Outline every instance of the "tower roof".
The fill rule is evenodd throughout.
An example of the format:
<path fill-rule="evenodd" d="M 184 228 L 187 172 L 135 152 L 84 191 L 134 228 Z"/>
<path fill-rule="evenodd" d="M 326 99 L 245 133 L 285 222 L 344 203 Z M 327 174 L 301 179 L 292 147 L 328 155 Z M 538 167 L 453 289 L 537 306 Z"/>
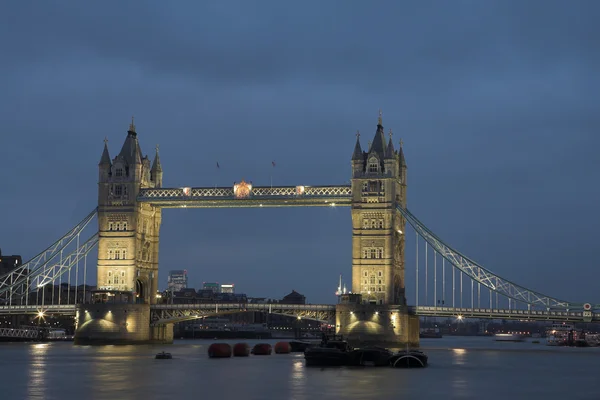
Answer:
<path fill-rule="evenodd" d="M 352 160 L 363 160 L 363 152 L 360 143 L 360 132 L 359 134 L 358 130 L 356 134 L 357 138 L 353 154 Z"/>
<path fill-rule="evenodd" d="M 392 131 L 390 128 L 389 135 L 389 140 L 387 145 L 385 157 L 388 158 L 394 158 L 395 154 L 395 152 L 392 140 Z"/>
<path fill-rule="evenodd" d="M 155 158 L 152 165 L 151 171 L 154 172 L 162 172 L 162 167 L 160 162 L 159 153 L 159 147 L 160 146 L 156 145 L 156 153 Z"/>
<path fill-rule="evenodd" d="M 386 147 L 384 129 L 382 123 L 382 114 L 380 109 L 379 114 L 377 129 L 373 140 L 369 149 L 369 153 L 374 152 L 378 154 L 382 159 L 385 155 Z"/>
<path fill-rule="evenodd" d="M 405 157 L 403 151 L 403 142 L 404 141 L 400 140 L 400 147 L 399 151 L 400 165 L 401 167 L 405 167 L 407 166 L 406 164 Z"/>
<path fill-rule="evenodd" d="M 142 163 L 141 149 L 140 148 L 139 143 L 135 129 L 134 120 L 132 116 L 132 121 L 129 127 L 128 134 L 121 150 L 117 157 L 121 158 L 128 164 Z"/>
<path fill-rule="evenodd" d="M 101 159 L 99 163 L 99 166 L 110 166 L 111 164 L 111 162 L 107 145 L 108 139 L 105 138 L 104 141 L 104 149 L 102 154 Z"/>

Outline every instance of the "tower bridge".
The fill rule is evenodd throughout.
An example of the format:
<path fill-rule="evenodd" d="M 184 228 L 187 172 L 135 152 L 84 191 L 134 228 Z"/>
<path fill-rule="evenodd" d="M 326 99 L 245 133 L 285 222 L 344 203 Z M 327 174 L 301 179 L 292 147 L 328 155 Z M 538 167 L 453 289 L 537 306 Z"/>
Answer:
<path fill-rule="evenodd" d="M 230 187 L 163 187 L 163 170 L 157 146 L 153 162 L 142 153 L 133 119 L 117 157 L 111 158 L 106 140 L 98 167 L 98 205 L 94 210 L 61 238 L 28 262 L 0 277 L 0 314 L 29 313 L 75 314 L 77 323 L 76 341 L 92 343 L 125 343 L 168 342 L 172 340 L 172 324 L 179 321 L 223 313 L 261 311 L 335 322 L 337 333 L 382 341 L 418 344 L 418 315 L 565 321 L 598 321 L 600 317 L 598 304 L 570 302 L 540 293 L 504 279 L 448 245 L 407 209 L 407 166 L 402 143 L 396 150 L 391 135 L 386 139 L 380 113 L 373 139 L 364 151 L 358 133 L 351 159 L 351 185 L 263 187 L 243 180 Z M 349 207 L 352 223 L 352 288 L 337 305 L 221 304 L 157 305 L 160 230 L 163 208 L 237 208 L 241 207 Z M 415 299 L 412 305 L 406 300 L 405 261 L 407 227 L 415 234 Z M 97 248 L 96 270 L 87 271 L 89 251 Z M 91 274 L 96 276 L 97 288 L 92 293 L 86 283 Z M 99 225 L 86 235 L 95 217 Z"/>

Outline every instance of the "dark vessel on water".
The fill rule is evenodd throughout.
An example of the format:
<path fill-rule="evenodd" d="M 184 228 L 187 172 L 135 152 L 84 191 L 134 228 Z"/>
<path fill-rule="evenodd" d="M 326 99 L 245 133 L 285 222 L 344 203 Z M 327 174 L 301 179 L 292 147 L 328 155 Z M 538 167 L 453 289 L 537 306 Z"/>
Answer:
<path fill-rule="evenodd" d="M 385 348 L 373 346 L 372 347 L 358 348 L 351 351 L 348 357 L 348 361 L 347 365 L 352 366 L 390 366 L 390 359 L 394 353 Z"/>
<path fill-rule="evenodd" d="M 163 351 L 157 354 L 156 353 L 155 359 L 172 359 L 172 355 Z"/>
<path fill-rule="evenodd" d="M 393 367 L 398 368 L 425 368 L 428 364 L 428 356 L 421 351 L 417 350 L 413 350 L 407 349 L 398 352 L 392 355 L 389 360 L 389 364 Z"/>
<path fill-rule="evenodd" d="M 306 366 L 342 366 L 348 364 L 350 352 L 353 350 L 343 338 L 344 337 L 334 335 L 330 338 L 324 334 L 320 346 L 308 347 L 305 351 Z"/>

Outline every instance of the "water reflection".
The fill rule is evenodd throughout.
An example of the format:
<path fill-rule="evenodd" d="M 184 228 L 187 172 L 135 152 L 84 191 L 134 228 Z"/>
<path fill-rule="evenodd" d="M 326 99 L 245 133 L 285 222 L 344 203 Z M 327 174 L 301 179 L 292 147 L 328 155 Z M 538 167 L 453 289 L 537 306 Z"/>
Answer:
<path fill-rule="evenodd" d="M 465 349 L 459 348 L 456 348 L 452 349 L 453 360 L 453 364 L 456 365 L 464 365 L 465 363 L 467 351 Z"/>
<path fill-rule="evenodd" d="M 51 346 L 47 343 L 42 344 L 34 344 L 29 347 L 29 353 L 30 359 L 28 373 L 29 376 L 27 388 L 28 398 L 34 398 L 45 399 L 46 387 L 46 374 L 48 351 Z"/>

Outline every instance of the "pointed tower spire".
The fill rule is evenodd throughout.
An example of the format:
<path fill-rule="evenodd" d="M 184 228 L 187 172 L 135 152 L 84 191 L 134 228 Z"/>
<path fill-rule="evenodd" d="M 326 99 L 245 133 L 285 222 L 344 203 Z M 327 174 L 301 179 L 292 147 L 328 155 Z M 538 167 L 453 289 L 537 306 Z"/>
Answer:
<path fill-rule="evenodd" d="M 400 161 L 400 166 L 402 167 L 406 167 L 406 163 L 403 151 L 403 142 L 401 138 L 400 143 L 399 155 Z"/>
<path fill-rule="evenodd" d="M 134 116 L 131 117 L 131 122 L 129 128 L 128 133 L 134 135 L 135 137 L 136 133 L 136 130 L 134 122 Z"/>
<path fill-rule="evenodd" d="M 156 151 L 155 158 L 153 162 L 151 172 L 158 171 L 162 172 L 162 167 L 160 162 L 159 153 L 159 145 L 156 145 Z"/>
<path fill-rule="evenodd" d="M 392 140 L 392 131 L 390 128 L 389 133 L 389 139 L 388 144 L 386 150 L 386 158 L 394 158 L 395 154 L 395 152 Z"/>
<path fill-rule="evenodd" d="M 353 154 L 352 160 L 363 160 L 363 152 L 360 143 L 360 134 L 358 130 L 356 133 L 357 140 L 356 141 L 355 148 Z"/>
<path fill-rule="evenodd" d="M 101 159 L 99 163 L 99 166 L 110 166 L 111 164 L 111 162 L 107 145 L 108 141 L 108 140 L 106 137 L 104 140 L 104 149 L 102 154 Z"/>
<path fill-rule="evenodd" d="M 380 158 L 384 158 L 386 151 L 386 147 L 384 129 L 382 123 L 382 113 L 379 109 L 379 113 L 377 129 L 372 143 L 369 147 L 368 153 L 374 152 L 378 154 Z"/>

